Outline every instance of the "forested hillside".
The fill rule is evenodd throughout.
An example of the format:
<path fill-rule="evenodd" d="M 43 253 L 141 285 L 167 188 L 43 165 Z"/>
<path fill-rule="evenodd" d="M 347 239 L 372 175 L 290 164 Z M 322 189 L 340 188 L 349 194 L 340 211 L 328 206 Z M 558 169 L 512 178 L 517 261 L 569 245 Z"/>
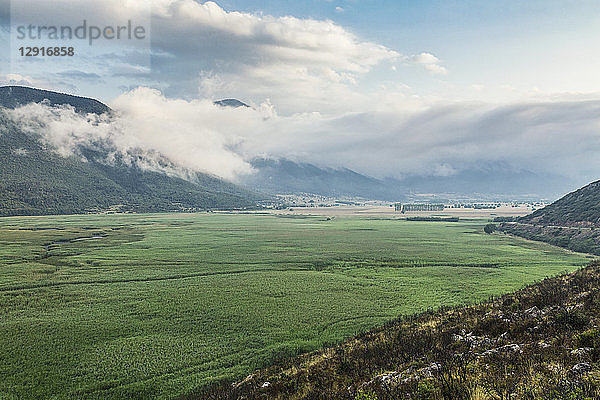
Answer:
<path fill-rule="evenodd" d="M 600 181 L 596 181 L 578 190 L 567 195 L 553 203 L 513 222 L 503 223 L 498 227 L 501 231 L 534 240 L 543 241 L 558 246 L 564 247 L 574 251 L 585 252 L 600 255 Z"/>
<path fill-rule="evenodd" d="M 197 173 L 187 180 L 120 162 L 106 163 L 101 154 L 91 154 L 99 150 L 81 149 L 81 153 L 89 155 L 84 159 L 75 156 L 63 157 L 41 141 L 39 135 L 21 130 L 0 106 L 0 215 L 24 215 L 65 214 L 104 211 L 108 210 L 119 211 L 152 212 L 244 208 L 254 207 L 264 197 L 209 175 Z M 49 93 L 53 104 L 67 102 L 83 112 L 107 111 L 108 107 L 94 100 L 42 91 L 0 88 L 0 104 L 14 106 L 21 104 L 25 101 L 43 101 Z"/>
<path fill-rule="evenodd" d="M 563 197 L 547 207 L 540 209 L 529 215 L 521 218 L 521 222 L 537 224 L 565 226 L 591 226 L 600 223 L 600 181 L 596 181 L 586 186 Z"/>

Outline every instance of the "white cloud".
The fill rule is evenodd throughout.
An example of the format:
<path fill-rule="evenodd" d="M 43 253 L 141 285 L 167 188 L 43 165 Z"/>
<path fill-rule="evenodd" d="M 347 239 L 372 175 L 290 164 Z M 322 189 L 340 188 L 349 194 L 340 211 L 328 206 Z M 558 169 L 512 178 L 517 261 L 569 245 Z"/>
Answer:
<path fill-rule="evenodd" d="M 352 33 L 331 21 L 325 21 L 234 12 L 227 12 L 213 2 L 198 3 L 191 0 L 164 0 L 155 9 L 155 18 L 153 22 L 153 42 L 155 49 L 174 56 L 174 58 L 156 58 L 153 63 L 154 73 L 172 84 L 166 88 L 168 94 L 198 96 L 198 89 L 212 88 L 210 93 L 201 91 L 199 95 L 221 97 L 247 97 L 259 102 L 270 97 L 284 112 L 295 112 L 331 108 L 333 98 L 357 99 L 361 97 L 354 85 L 365 74 L 375 66 L 384 62 L 392 62 L 402 56 L 398 52 L 372 42 L 363 41 Z M 169 71 L 177 71 L 177 76 L 171 76 Z M 209 76 L 209 82 L 203 82 Z"/>
<path fill-rule="evenodd" d="M 100 25 L 122 20 L 124 16 L 137 22 L 136 11 L 140 14 L 141 21 L 145 21 L 151 4 L 152 69 L 144 52 L 123 51 L 115 41 L 113 54 L 108 58 L 104 53 L 101 59 L 77 58 L 82 65 L 69 65 L 68 69 L 98 74 L 109 83 L 121 79 L 117 84 L 128 86 L 127 81 L 135 80 L 135 84 L 160 88 L 169 97 L 190 99 L 210 96 L 214 98 L 233 97 L 260 103 L 270 98 L 283 114 L 312 111 L 335 113 L 352 109 L 362 109 L 372 101 L 360 86 L 366 76 L 382 64 L 388 68 L 410 62 L 412 58 L 430 72 L 441 73 L 445 70 L 438 61 L 422 60 L 422 56 L 405 56 L 396 50 L 362 39 L 347 29 L 329 20 L 304 19 L 288 16 L 282 17 L 225 10 L 213 1 L 200 2 L 193 0 L 129 0 L 126 8 L 122 8 L 122 0 L 107 0 L 100 3 L 83 0 L 31 0 L 35 2 L 19 8 L 19 19 L 30 23 L 57 24 L 80 24 L 83 17 Z M 75 77 L 71 78 L 60 75 L 61 83 L 82 84 Z M 38 71 L 46 76 L 48 72 Z"/>
<path fill-rule="evenodd" d="M 248 161 L 257 156 L 281 157 L 335 167 L 344 166 L 379 177 L 413 174 L 447 176 L 479 164 L 499 161 L 536 172 L 553 172 L 576 179 L 593 178 L 600 166 L 597 155 L 600 148 L 600 101 L 579 101 L 518 104 L 500 107 L 478 104 L 433 105 L 420 110 L 399 112 L 393 103 L 387 103 L 376 111 L 349 113 L 333 117 L 315 112 L 281 116 L 268 101 L 252 108 L 235 108 L 215 106 L 210 100 L 195 100 L 167 99 L 155 90 L 140 88 L 121 96 L 111 104 L 116 113 L 115 117 L 83 117 L 66 108 L 53 109 L 39 105 L 27 106 L 12 112 L 16 119 L 27 126 L 39 127 L 42 122 L 46 139 L 64 155 L 73 154 L 79 145 L 92 145 L 98 141 L 111 143 L 115 153 L 122 156 L 143 155 L 143 166 L 155 169 L 164 168 L 163 155 L 180 167 L 166 172 L 184 174 L 190 170 L 206 172 L 232 180 L 251 171 Z"/>
<path fill-rule="evenodd" d="M 411 62 L 421 66 L 433 74 L 442 75 L 446 75 L 448 72 L 446 68 L 441 65 L 441 61 L 435 56 L 429 53 L 421 53 L 421 54 L 413 56 L 406 58 Z"/>
<path fill-rule="evenodd" d="M 447 73 L 440 60 L 433 55 L 425 52 L 415 56 L 406 56 L 397 51 L 373 42 L 365 41 L 333 21 L 282 17 L 226 11 L 214 2 L 199 3 L 192 0 L 162 0 L 154 10 L 153 31 L 153 45 L 156 50 L 173 56 L 169 58 L 157 57 L 153 63 L 154 75 L 171 84 L 163 88 L 169 96 L 204 97 L 239 97 L 260 102 L 269 97 L 283 114 L 312 111 L 335 112 L 362 109 L 372 101 L 359 86 L 365 76 L 380 65 L 415 64 L 434 74 L 442 75 Z M 177 71 L 177 77 L 171 77 L 171 71 Z"/>
<path fill-rule="evenodd" d="M 109 152 L 108 161 L 118 158 L 130 163 L 136 162 L 140 167 L 188 177 L 188 171 L 198 171 L 233 180 L 237 175 L 250 172 L 250 167 L 240 155 L 231 150 L 240 140 L 232 126 L 242 126 L 245 110 L 220 107 L 207 100 L 189 102 L 182 100 L 168 100 L 155 90 L 140 88 L 122 96 L 114 102 L 116 116 L 79 115 L 70 107 L 52 107 L 42 104 L 30 104 L 8 112 L 25 131 L 41 133 L 44 141 L 62 156 L 80 155 L 79 150 L 83 147 L 101 146 Z M 174 165 L 165 164 L 169 159 Z M 220 125 L 221 130 L 215 130 Z"/>
<path fill-rule="evenodd" d="M 32 78 L 28 76 L 24 76 L 19 74 L 8 73 L 10 74 L 0 75 L 0 85 L 23 85 L 28 86 L 35 85 L 36 81 Z"/>

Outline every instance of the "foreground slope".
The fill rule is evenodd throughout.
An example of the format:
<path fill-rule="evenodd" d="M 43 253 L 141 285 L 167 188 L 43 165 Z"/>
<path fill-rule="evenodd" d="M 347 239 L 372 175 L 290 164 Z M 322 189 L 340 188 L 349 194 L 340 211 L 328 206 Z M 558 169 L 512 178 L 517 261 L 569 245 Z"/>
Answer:
<path fill-rule="evenodd" d="M 109 163 L 105 161 L 108 150 L 101 147 L 79 149 L 79 156 L 62 157 L 41 140 L 41 135 L 21 130 L 0 106 L 0 216 L 20 215 L 67 214 L 109 210 L 145 212 L 180 211 L 214 209 L 225 209 L 254 207 L 264 197 L 209 175 L 197 173 L 188 180 L 118 162 Z M 29 102 L 39 102 L 49 99 L 50 104 L 58 105 L 67 104 L 84 113 L 108 112 L 109 108 L 96 100 L 27 88 L 7 87 L 0 89 L 0 104 L 11 108 Z"/>
<path fill-rule="evenodd" d="M 600 358 L 600 266 L 596 263 L 569 275 L 548 279 L 517 292 L 480 305 L 425 313 L 415 318 L 403 318 L 382 328 L 357 337 L 341 345 L 284 362 L 257 372 L 238 383 L 219 386 L 186 398 L 194 399 L 456 399 L 600 399 L 600 371 L 597 364 Z"/>

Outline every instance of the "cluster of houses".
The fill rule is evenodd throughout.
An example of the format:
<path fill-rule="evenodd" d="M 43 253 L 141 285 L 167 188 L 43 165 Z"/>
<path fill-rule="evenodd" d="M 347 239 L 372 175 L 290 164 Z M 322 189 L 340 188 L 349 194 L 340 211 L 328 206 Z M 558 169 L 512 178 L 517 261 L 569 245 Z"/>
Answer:
<path fill-rule="evenodd" d="M 444 204 L 409 204 L 395 203 L 395 210 L 403 213 L 407 212 L 416 211 L 444 211 Z"/>

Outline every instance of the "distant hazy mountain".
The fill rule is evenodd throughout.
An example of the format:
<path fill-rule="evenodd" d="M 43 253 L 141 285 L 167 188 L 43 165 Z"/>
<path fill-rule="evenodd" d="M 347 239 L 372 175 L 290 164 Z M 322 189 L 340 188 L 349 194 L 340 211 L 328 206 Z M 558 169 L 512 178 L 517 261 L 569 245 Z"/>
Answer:
<path fill-rule="evenodd" d="M 489 162 L 477 164 L 451 175 L 445 176 L 409 176 L 401 180 L 393 179 L 385 180 L 391 185 L 398 185 L 406 188 L 410 191 L 416 193 L 437 193 L 476 194 L 510 196 L 528 196 L 532 198 L 544 198 L 553 199 L 562 195 L 570 186 L 571 182 L 564 177 L 551 174 L 541 174 L 523 169 L 515 168 L 504 162 Z"/>
<path fill-rule="evenodd" d="M 243 178 L 242 184 L 270 193 L 312 193 L 327 196 L 356 196 L 372 199 L 392 201 L 400 201 L 417 194 L 430 194 L 495 198 L 526 197 L 534 199 L 545 198 L 555 198 L 562 194 L 569 185 L 567 179 L 557 176 L 536 174 L 530 171 L 513 168 L 504 163 L 492 163 L 482 164 L 448 176 L 408 176 L 402 179 L 389 178 L 378 179 L 361 174 L 346 168 L 338 169 L 318 167 L 312 164 L 280 159 L 257 158 L 251 162 L 257 173 Z"/>
<path fill-rule="evenodd" d="M 110 108 L 104 104 L 94 99 L 37 89 L 19 86 L 6 86 L 0 88 L 0 106 L 8 108 L 13 108 L 31 103 L 39 103 L 46 101 L 51 105 L 63 105 L 67 104 L 73 106 L 77 112 L 92 113 L 101 114 L 110 111 Z"/>
<path fill-rule="evenodd" d="M 214 102 L 216 105 L 232 107 L 236 108 L 241 107 L 250 107 L 250 106 L 236 99 L 222 99 L 224 100 L 219 100 Z"/>
<path fill-rule="evenodd" d="M 250 163 L 257 172 L 242 178 L 242 183 L 249 187 L 269 193 L 280 194 L 310 193 L 333 197 L 352 196 L 393 201 L 399 201 L 405 199 L 405 192 L 403 188 L 393 187 L 382 181 L 356 172 L 346 168 L 339 169 L 318 167 L 312 164 L 296 162 L 283 159 L 256 158 Z"/>
<path fill-rule="evenodd" d="M 151 212 L 166 211 L 239 208 L 255 206 L 262 196 L 205 174 L 197 174 L 189 181 L 157 172 L 145 170 L 117 161 L 110 164 L 106 163 L 106 150 L 100 144 L 94 148 L 79 149 L 84 161 L 79 157 L 62 157 L 41 143 L 39 135 L 22 132 L 0 107 L 0 215 L 20 215 L 63 214 L 105 210 L 111 208 L 126 211 Z M 12 107 L 32 101 L 50 100 L 50 104 L 69 104 L 83 112 L 105 112 L 109 108 L 95 100 L 26 88 L 0 88 L 0 103 L 6 107 Z"/>

